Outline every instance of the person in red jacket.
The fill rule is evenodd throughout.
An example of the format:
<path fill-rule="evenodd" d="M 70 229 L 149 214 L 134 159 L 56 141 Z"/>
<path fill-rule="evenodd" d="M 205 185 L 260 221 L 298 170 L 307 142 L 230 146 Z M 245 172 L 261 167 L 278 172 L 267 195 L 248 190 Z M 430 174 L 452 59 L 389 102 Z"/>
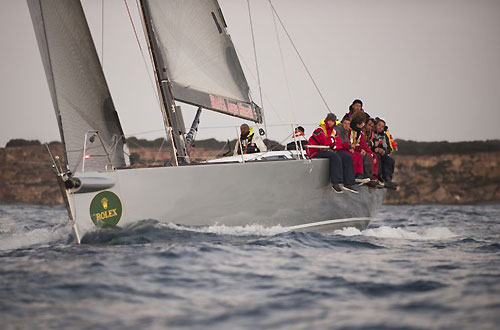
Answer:
<path fill-rule="evenodd" d="M 350 117 L 346 114 L 343 118 L 341 122 L 337 129 L 337 136 L 340 137 L 342 145 L 341 152 L 347 153 L 352 157 L 353 161 L 354 170 L 355 178 L 356 183 L 366 183 L 370 181 L 370 179 L 366 179 L 364 175 L 363 163 L 363 159 L 361 153 L 355 151 L 355 144 L 352 144 L 352 137 L 350 125 Z"/>
<path fill-rule="evenodd" d="M 341 149 L 341 145 L 340 138 L 336 136 L 335 126 L 337 118 L 333 113 L 329 113 L 321 124 L 313 133 L 308 142 L 307 153 L 312 158 L 326 158 L 330 159 L 330 182 L 331 180 L 333 190 L 338 193 L 342 193 L 342 189 L 339 184 L 343 184 L 345 190 L 347 190 L 353 193 L 359 193 L 353 186 L 355 182 L 354 177 L 354 171 L 352 158 L 349 154 L 337 151 Z"/>
<path fill-rule="evenodd" d="M 362 156 L 363 162 L 364 173 L 366 177 L 372 179 L 371 186 L 375 186 L 377 183 L 376 176 L 378 173 L 378 162 L 377 158 L 375 154 L 367 143 L 365 135 L 363 129 L 365 125 L 366 119 L 366 115 L 361 112 L 357 112 L 353 117 L 350 125 L 351 129 L 351 141 L 354 146 L 354 151 L 358 153 Z"/>
<path fill-rule="evenodd" d="M 368 173 L 372 179 L 377 185 L 378 181 L 378 176 L 379 170 L 378 172 L 380 157 L 373 151 L 374 147 L 374 135 L 375 119 L 367 116 L 367 120 L 365 125 L 363 128 L 363 133 L 365 142 L 368 147 L 367 154 L 371 157 L 370 161 L 372 166 L 372 174 Z"/>

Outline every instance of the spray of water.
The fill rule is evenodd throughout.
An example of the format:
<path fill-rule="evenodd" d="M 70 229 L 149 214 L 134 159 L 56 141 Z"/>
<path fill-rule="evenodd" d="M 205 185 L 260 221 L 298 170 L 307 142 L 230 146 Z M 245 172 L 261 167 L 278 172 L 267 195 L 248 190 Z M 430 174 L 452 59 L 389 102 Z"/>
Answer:
<path fill-rule="evenodd" d="M 394 228 L 387 226 L 382 226 L 377 228 L 369 229 L 362 231 L 352 227 L 345 228 L 334 232 L 335 235 L 350 236 L 359 236 L 357 235 L 384 238 L 420 240 L 434 240 L 449 239 L 458 236 L 447 228 L 443 227 L 428 228 L 422 232 L 415 232 L 399 227 Z M 280 226 L 266 227 L 257 224 L 233 227 L 219 224 L 203 227 L 190 227 L 182 226 L 170 223 L 171 224 L 158 224 L 160 226 L 178 230 L 184 230 L 203 233 L 211 233 L 221 235 L 244 236 L 272 236 L 290 231 L 285 227 Z"/>
<path fill-rule="evenodd" d="M 270 227 L 265 227 L 261 225 L 256 224 L 241 226 L 229 226 L 218 224 L 210 226 L 198 227 L 189 227 L 173 224 L 172 223 L 166 224 L 161 224 L 161 223 L 157 225 L 161 227 L 166 227 L 171 229 L 182 230 L 204 233 L 211 233 L 221 235 L 244 236 L 272 236 L 277 234 L 284 233 L 288 231 L 287 229 L 279 225 Z"/>
<path fill-rule="evenodd" d="M 345 236 L 355 236 L 359 235 L 382 238 L 404 239 L 415 240 L 438 240 L 454 238 L 458 235 L 449 230 L 447 227 L 437 227 L 429 228 L 420 233 L 411 231 L 400 227 L 395 228 L 387 226 L 382 226 L 380 227 L 361 231 L 355 228 L 350 227 L 335 231 L 333 234 Z"/>
<path fill-rule="evenodd" d="M 439 227 L 429 228 L 421 232 L 415 232 L 399 227 L 382 226 L 377 228 L 369 229 L 362 231 L 352 227 L 345 228 L 334 232 L 335 235 L 350 236 L 364 236 L 395 239 L 422 240 L 440 240 L 453 238 L 459 236 L 445 227 Z M 23 230 L 15 232 L 2 232 L 0 235 L 0 250 L 10 250 L 53 243 L 65 239 L 71 234 L 71 230 L 70 226 L 60 226 L 53 228 L 44 228 L 27 231 Z M 257 224 L 241 226 L 229 226 L 218 224 L 210 226 L 200 227 L 190 227 L 178 225 L 171 223 L 166 224 L 162 223 L 158 223 L 155 227 L 172 229 L 182 231 L 188 231 L 202 233 L 210 233 L 218 235 L 243 236 L 273 236 L 279 234 L 288 232 L 288 229 L 279 225 L 270 227 L 266 227 Z"/>
<path fill-rule="evenodd" d="M 26 231 L 22 231 L 7 233 L 3 233 L 0 237 L 0 250 L 12 250 L 22 248 L 26 248 L 31 246 L 47 244 L 67 238 L 71 234 L 71 230 L 70 226 L 59 226 L 54 228 L 43 228 Z"/>

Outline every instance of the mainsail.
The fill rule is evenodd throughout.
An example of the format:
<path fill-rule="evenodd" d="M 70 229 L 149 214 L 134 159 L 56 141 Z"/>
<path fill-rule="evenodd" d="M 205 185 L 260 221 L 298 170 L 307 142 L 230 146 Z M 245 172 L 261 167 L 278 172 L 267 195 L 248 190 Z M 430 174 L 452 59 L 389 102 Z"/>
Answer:
<path fill-rule="evenodd" d="M 79 170 L 85 161 L 85 170 L 103 170 L 110 163 L 117 168 L 125 166 L 124 144 L 123 133 L 98 57 L 82 7 L 79 0 L 28 0 L 29 7 L 59 126 L 61 136 L 65 149 L 67 163 L 72 171 Z M 83 153 L 84 141 L 87 146 L 85 156 Z M 96 135 L 90 131 L 97 131 L 99 135 Z M 88 132 L 87 142 L 84 140 Z"/>
<path fill-rule="evenodd" d="M 226 30 L 226 24 L 221 10 L 216 0 L 142 0 L 149 7 L 156 38 L 162 52 L 166 68 L 161 68 L 168 73 L 173 95 L 176 100 L 195 105 L 230 115 L 258 122 L 262 122 L 261 110 L 250 98 L 248 85 L 231 39 Z"/>

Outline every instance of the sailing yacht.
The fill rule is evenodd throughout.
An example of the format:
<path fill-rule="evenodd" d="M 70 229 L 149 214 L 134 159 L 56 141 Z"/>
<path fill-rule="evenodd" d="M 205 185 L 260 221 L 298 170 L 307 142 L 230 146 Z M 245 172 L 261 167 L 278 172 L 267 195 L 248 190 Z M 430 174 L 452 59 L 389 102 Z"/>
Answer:
<path fill-rule="evenodd" d="M 263 110 L 250 98 L 250 90 L 232 41 L 221 8 L 216 0 L 139 0 L 138 5 L 154 70 L 166 135 L 172 146 L 172 166 L 143 168 L 131 168 L 128 163 L 126 139 L 105 79 L 80 0 L 27 0 L 53 103 L 64 149 L 64 158 L 53 157 L 60 187 L 77 242 L 88 232 L 97 228 L 123 226 L 145 219 L 188 226 L 207 226 L 217 224 L 240 226 L 255 224 L 271 227 L 279 225 L 290 230 L 313 231 L 330 231 L 347 227 L 366 228 L 382 203 L 385 191 L 359 186 L 359 194 L 335 194 L 329 183 L 329 164 L 327 159 L 308 159 L 299 151 L 274 151 L 201 163 L 191 162 L 186 145 L 186 130 L 179 102 L 196 106 L 202 109 L 259 123 L 263 121 Z"/>

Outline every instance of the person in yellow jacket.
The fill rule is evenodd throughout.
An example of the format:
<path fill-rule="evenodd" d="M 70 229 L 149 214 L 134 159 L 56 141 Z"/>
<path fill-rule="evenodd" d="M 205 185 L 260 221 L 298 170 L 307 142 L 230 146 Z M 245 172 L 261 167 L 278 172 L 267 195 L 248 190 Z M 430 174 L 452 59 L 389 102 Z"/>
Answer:
<path fill-rule="evenodd" d="M 244 154 L 249 154 L 267 151 L 267 148 L 263 141 L 258 134 L 255 134 L 253 127 L 250 127 L 246 124 L 242 124 L 240 127 L 240 137 L 236 144 L 234 149 L 233 156 Z"/>

